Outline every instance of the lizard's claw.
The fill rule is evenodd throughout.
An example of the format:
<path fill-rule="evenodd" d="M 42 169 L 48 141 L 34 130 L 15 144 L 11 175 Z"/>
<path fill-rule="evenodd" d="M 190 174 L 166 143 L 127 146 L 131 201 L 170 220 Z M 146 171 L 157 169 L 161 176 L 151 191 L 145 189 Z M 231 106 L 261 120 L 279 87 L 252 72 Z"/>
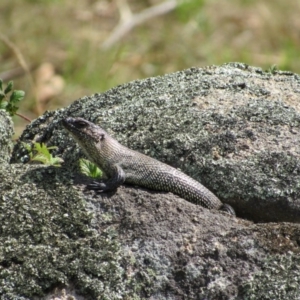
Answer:
<path fill-rule="evenodd" d="M 86 189 L 95 190 L 98 192 L 100 192 L 100 193 L 105 191 L 106 189 L 107 188 L 105 183 L 104 182 L 100 182 L 94 181 L 93 182 L 89 184 L 86 187 L 88 188 Z"/>
<path fill-rule="evenodd" d="M 116 187 L 108 182 L 103 182 L 93 181 L 93 182 L 87 185 L 87 187 L 88 189 L 97 191 L 99 193 L 112 191 L 116 189 Z"/>

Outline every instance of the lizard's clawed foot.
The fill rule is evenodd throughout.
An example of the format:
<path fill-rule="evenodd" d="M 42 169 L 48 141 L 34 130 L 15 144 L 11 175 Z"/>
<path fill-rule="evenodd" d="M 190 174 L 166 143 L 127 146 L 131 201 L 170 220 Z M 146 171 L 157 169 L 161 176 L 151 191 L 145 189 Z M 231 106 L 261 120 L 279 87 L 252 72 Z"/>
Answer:
<path fill-rule="evenodd" d="M 97 191 L 99 193 L 112 191 L 116 189 L 116 188 L 112 186 L 108 183 L 96 181 L 93 181 L 93 182 L 89 184 L 86 186 L 87 188 L 88 189 Z"/>
<path fill-rule="evenodd" d="M 107 189 L 107 187 L 105 183 L 103 182 L 93 181 L 93 182 L 87 185 L 86 188 L 92 190 L 94 190 L 100 193 L 103 192 L 105 192 Z"/>

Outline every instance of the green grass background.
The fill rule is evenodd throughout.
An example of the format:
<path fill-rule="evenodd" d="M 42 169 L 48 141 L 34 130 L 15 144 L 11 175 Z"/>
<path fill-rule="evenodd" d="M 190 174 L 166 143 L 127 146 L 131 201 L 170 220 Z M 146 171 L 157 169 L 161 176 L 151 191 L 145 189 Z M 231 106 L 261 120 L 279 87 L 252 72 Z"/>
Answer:
<path fill-rule="evenodd" d="M 266 69 L 275 64 L 281 69 L 293 71 L 300 74 L 300 1 L 290 0 L 220 0 L 188 0 L 170 13 L 152 19 L 135 28 L 109 50 L 102 50 L 101 45 L 110 34 L 119 21 L 119 12 L 116 1 L 74 0 L 0 0 L 0 25 L 2 37 L 0 41 L 0 73 L 21 66 L 20 55 L 29 67 L 33 67 L 33 72 L 14 79 L 15 87 L 27 92 L 19 111 L 32 119 L 42 112 L 35 109 L 38 101 L 35 96 L 34 87 L 36 80 L 34 69 L 45 62 L 50 62 L 55 68 L 56 73 L 61 76 L 65 83 L 62 92 L 43 105 L 43 109 L 53 109 L 66 106 L 77 98 L 106 90 L 112 87 L 129 81 L 176 71 L 195 66 L 217 65 L 232 61 L 239 61 Z M 151 6 L 165 1 L 161 0 L 122 0 L 134 13 L 138 13 Z M 18 133 L 24 126 L 23 120 L 14 116 Z M 3 36 L 14 46 L 12 47 L 3 41 Z"/>

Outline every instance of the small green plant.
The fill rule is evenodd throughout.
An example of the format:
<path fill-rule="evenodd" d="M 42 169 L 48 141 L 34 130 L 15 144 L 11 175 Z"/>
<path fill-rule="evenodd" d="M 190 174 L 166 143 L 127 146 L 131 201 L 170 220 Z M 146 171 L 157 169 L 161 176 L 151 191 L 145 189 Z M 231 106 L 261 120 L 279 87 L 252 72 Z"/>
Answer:
<path fill-rule="evenodd" d="M 103 174 L 101 170 L 94 164 L 88 160 L 84 159 L 80 159 L 79 161 L 80 167 L 81 172 L 86 175 L 88 176 L 96 179 L 101 178 Z"/>
<path fill-rule="evenodd" d="M 268 72 L 272 74 L 275 74 L 278 70 L 278 68 L 276 64 L 274 64 L 270 66 L 267 71 Z"/>
<path fill-rule="evenodd" d="M 25 92 L 20 90 L 16 90 L 12 91 L 13 87 L 13 83 L 11 80 L 7 85 L 6 87 L 3 91 L 3 82 L 0 78 L 0 108 L 6 110 L 11 116 L 15 115 L 18 108 L 17 104 L 20 101 L 24 98 L 25 94 Z"/>
<path fill-rule="evenodd" d="M 0 109 L 7 111 L 10 115 L 10 116 L 17 115 L 30 122 L 30 120 L 26 117 L 22 115 L 17 113 L 17 111 L 19 107 L 17 106 L 20 101 L 24 98 L 25 94 L 25 92 L 21 90 L 13 90 L 13 81 L 9 81 L 9 82 L 5 88 L 4 89 L 3 82 L 0 78 Z"/>
<path fill-rule="evenodd" d="M 63 162 L 63 159 L 58 157 L 53 157 L 49 150 L 53 150 L 58 148 L 55 146 L 48 147 L 43 143 L 34 143 L 33 148 L 29 144 L 23 143 L 24 147 L 28 150 L 31 162 L 32 161 L 38 161 L 42 163 L 43 164 L 51 166 L 60 167 L 62 162 Z"/>

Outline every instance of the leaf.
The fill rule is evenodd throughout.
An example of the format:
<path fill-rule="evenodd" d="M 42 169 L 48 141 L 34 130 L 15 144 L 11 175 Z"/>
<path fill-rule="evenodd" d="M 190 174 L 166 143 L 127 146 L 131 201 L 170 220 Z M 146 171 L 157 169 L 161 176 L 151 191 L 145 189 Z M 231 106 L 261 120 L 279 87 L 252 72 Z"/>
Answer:
<path fill-rule="evenodd" d="M 38 143 L 34 143 L 34 150 L 38 152 L 41 152 L 41 150 L 44 144 L 42 143 L 43 144 Z"/>
<path fill-rule="evenodd" d="M 60 165 L 63 161 L 63 159 L 58 157 L 53 157 L 51 153 L 48 151 L 51 149 L 57 149 L 57 147 L 55 146 L 47 147 L 44 143 L 40 144 L 41 143 L 35 143 L 34 146 L 34 151 L 38 153 L 37 154 L 33 156 L 31 160 L 34 161 L 38 161 L 46 165 L 50 165 L 52 166 L 59 167 Z"/>
<path fill-rule="evenodd" d="M 21 90 L 14 90 L 10 97 L 10 102 L 13 102 L 14 104 L 18 102 L 24 98 L 25 94 L 25 92 Z"/>
<path fill-rule="evenodd" d="M 5 98 L 5 94 L 0 90 L 0 101 Z"/>
<path fill-rule="evenodd" d="M 0 78 L 0 109 L 3 109 L 7 111 L 11 116 L 15 115 L 18 109 L 17 103 L 23 99 L 25 95 L 25 92 L 20 90 L 16 90 L 12 91 L 13 89 L 13 81 L 9 81 L 4 91 L 3 90 L 3 82 Z M 28 120 L 27 118 L 21 115 L 18 115 L 21 117 Z M 10 94 L 9 101 L 8 98 L 8 94 Z M 6 100 L 2 102 L 3 98 L 4 99 Z"/>
<path fill-rule="evenodd" d="M 80 164 L 80 168 L 81 172 L 87 176 L 94 178 L 101 178 L 103 174 L 102 172 L 96 165 L 89 161 L 85 159 L 80 159 L 79 164 Z"/>
<path fill-rule="evenodd" d="M 13 81 L 10 81 L 7 85 L 7 86 L 4 91 L 4 94 L 8 94 L 11 90 L 12 92 L 13 85 Z"/>
<path fill-rule="evenodd" d="M 6 107 L 6 111 L 12 116 L 15 114 L 18 109 L 18 106 L 15 105 L 10 102 L 12 101 L 8 102 L 7 106 Z"/>
<path fill-rule="evenodd" d="M 271 67 L 268 67 L 270 68 L 266 71 L 272 73 L 270 74 L 275 74 L 276 72 L 277 70 L 278 72 L 278 68 L 276 64 L 272 64 L 274 65 L 271 65 Z"/>
<path fill-rule="evenodd" d="M 7 112 L 9 112 L 11 116 L 15 114 L 19 107 L 15 105 L 22 99 L 24 98 L 25 92 L 20 90 L 16 90 L 14 91 L 13 91 L 10 97 L 10 100 L 7 106 L 6 107 Z"/>
<path fill-rule="evenodd" d="M 48 148 L 47 147 L 44 143 L 40 144 L 41 143 L 35 143 L 35 150 L 42 155 L 47 159 L 50 161 L 51 157 L 51 155 Z"/>
<path fill-rule="evenodd" d="M 62 158 L 58 157 L 52 157 L 51 160 L 51 164 L 49 164 L 56 167 L 60 167 L 61 165 L 62 162 L 63 164 L 64 160 Z"/>
<path fill-rule="evenodd" d="M 55 150 L 59 148 L 56 146 L 51 146 L 46 148 L 49 150 Z"/>
<path fill-rule="evenodd" d="M 49 161 L 47 157 L 45 157 L 45 155 L 40 153 L 38 154 L 36 154 L 32 159 L 32 161 L 38 161 L 44 164 L 48 164 L 48 160 Z"/>
<path fill-rule="evenodd" d="M 6 108 L 8 104 L 8 102 L 6 101 L 1 101 L 0 103 L 0 109 L 6 109 Z M 1 97 L 0 99 L 1 100 Z"/>

